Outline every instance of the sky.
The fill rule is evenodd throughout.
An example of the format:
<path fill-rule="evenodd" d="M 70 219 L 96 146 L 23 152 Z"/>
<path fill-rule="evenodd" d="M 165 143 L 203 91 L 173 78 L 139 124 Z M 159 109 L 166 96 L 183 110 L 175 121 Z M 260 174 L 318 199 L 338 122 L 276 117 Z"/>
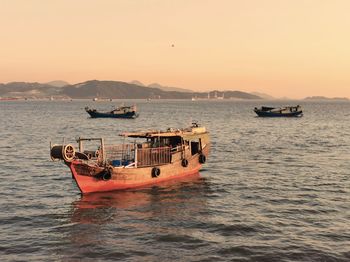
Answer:
<path fill-rule="evenodd" d="M 199 91 L 218 90 L 237 90 L 249 92 L 262 92 L 277 97 L 303 98 L 307 96 L 350 97 L 350 1 L 344 0 L 165 0 L 0 0 L 0 84 L 16 81 L 37 82 L 46 82 L 54 80 L 64 80 L 72 84 L 92 79 L 126 81 L 138 80 L 147 85 L 156 82 L 162 85 L 180 87 Z"/>

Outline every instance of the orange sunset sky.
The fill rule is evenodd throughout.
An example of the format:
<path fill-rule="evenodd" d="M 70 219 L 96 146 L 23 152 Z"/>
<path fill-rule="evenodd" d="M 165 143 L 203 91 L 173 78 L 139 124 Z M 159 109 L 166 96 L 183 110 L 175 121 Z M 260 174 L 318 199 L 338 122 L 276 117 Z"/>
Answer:
<path fill-rule="evenodd" d="M 306 96 L 317 95 L 333 97 L 350 97 L 350 1 L 344 0 L 161 0 L 0 0 L 0 84 L 14 81 L 45 82 L 59 79 L 74 83 L 92 79 L 129 81 L 138 80 L 146 84 L 157 82 L 163 85 L 180 87 L 195 90 L 238 90 L 250 92 L 257 91 L 280 97 L 302 98 Z"/>

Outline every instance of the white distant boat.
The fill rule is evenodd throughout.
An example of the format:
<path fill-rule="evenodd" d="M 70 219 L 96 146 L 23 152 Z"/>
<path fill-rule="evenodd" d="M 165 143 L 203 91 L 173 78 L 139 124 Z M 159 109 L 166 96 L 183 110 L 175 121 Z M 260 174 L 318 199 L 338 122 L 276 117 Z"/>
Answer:
<path fill-rule="evenodd" d="M 98 101 L 98 98 L 96 97 L 92 99 L 94 100 L 92 101 Z"/>

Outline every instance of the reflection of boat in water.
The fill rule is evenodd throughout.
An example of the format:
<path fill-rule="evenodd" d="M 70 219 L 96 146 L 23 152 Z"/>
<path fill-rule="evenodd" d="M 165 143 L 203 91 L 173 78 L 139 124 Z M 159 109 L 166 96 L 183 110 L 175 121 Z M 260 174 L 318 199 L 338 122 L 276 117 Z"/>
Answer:
<path fill-rule="evenodd" d="M 72 145 L 55 145 L 51 147 L 51 158 L 64 160 L 65 164 L 70 168 L 73 176 L 78 186 L 82 193 L 86 193 L 108 191 L 140 187 L 170 180 L 176 180 L 186 176 L 197 174 L 199 170 L 206 161 L 209 151 L 210 146 L 209 135 L 205 127 L 200 127 L 195 122 L 191 127 L 179 130 L 169 129 L 163 132 L 159 131 L 134 132 L 121 134 L 124 138 L 143 139 L 147 140 L 141 143 L 136 142 L 128 144 L 110 145 L 105 144 L 103 138 L 79 138 L 77 141 L 79 145 L 79 150 L 77 153 Z M 94 141 L 99 143 L 99 147 L 95 150 L 89 151 L 84 150 L 83 142 Z"/>
<path fill-rule="evenodd" d="M 208 186 L 204 179 L 198 175 L 184 178 L 180 182 L 172 181 L 168 181 L 152 186 L 146 187 L 140 190 L 127 190 L 115 192 L 101 192 L 81 195 L 81 198 L 73 203 L 73 207 L 71 221 L 83 224 L 96 224 L 107 223 L 113 219 L 127 220 L 131 221 L 131 216 L 145 221 L 154 214 L 148 212 L 140 211 L 144 208 L 151 209 L 156 213 L 157 207 L 163 209 L 162 216 L 174 216 L 171 209 L 177 206 L 186 207 L 189 217 L 191 213 L 197 213 L 199 208 L 203 208 L 203 203 L 206 198 L 205 196 L 208 190 Z M 134 213 L 129 211 L 134 209 Z M 183 217 L 185 212 L 181 212 Z M 172 214 L 166 214 L 170 212 Z"/>
<path fill-rule="evenodd" d="M 138 114 L 136 111 L 136 106 L 120 106 L 122 107 L 118 107 L 111 111 L 107 112 L 100 112 L 95 109 L 90 109 L 89 107 L 85 107 L 85 111 L 92 117 L 90 118 L 135 118 L 139 115 Z"/>
<path fill-rule="evenodd" d="M 293 117 L 302 116 L 302 112 L 303 112 L 300 106 L 298 105 L 296 106 L 291 106 L 283 107 L 279 108 L 262 106 L 261 108 L 254 108 L 254 112 L 260 117 Z"/>
<path fill-rule="evenodd" d="M 216 203 L 212 197 L 217 194 L 217 188 L 212 188 L 212 183 L 208 183 L 204 177 L 191 176 L 181 180 L 181 182 L 170 181 L 136 190 L 131 190 L 85 194 L 75 199 L 57 220 L 51 231 L 64 243 L 60 251 L 60 260 L 71 261 L 89 260 L 88 258 L 105 261 L 152 261 L 156 260 L 163 261 L 184 260 L 183 252 L 177 252 L 177 248 L 185 247 L 189 255 L 193 247 L 207 247 L 207 241 L 216 242 L 222 239 L 216 232 L 212 233 L 216 212 L 212 205 Z M 169 259 L 169 245 L 181 256 L 174 259 Z M 207 255 L 204 251 L 203 260 L 207 259 Z M 223 222 L 219 220 L 220 228 Z"/>

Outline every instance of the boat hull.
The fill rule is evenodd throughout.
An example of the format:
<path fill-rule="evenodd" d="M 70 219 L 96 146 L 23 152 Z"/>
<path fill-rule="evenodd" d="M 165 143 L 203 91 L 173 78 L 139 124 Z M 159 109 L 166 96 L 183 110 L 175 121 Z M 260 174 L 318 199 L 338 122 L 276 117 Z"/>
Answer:
<path fill-rule="evenodd" d="M 293 112 L 283 113 L 268 112 L 260 111 L 255 111 L 256 114 L 260 117 L 297 117 L 302 116 L 302 111 Z"/>
<path fill-rule="evenodd" d="M 176 180 L 193 175 L 197 175 L 202 165 L 199 160 L 199 154 L 195 154 L 188 160 L 188 164 L 185 168 L 180 160 L 170 164 L 155 166 L 138 168 L 116 167 L 111 168 L 110 171 L 111 176 L 109 180 L 104 180 L 98 175 L 104 172 L 103 167 L 94 166 L 78 160 L 66 163 L 69 167 L 76 182 L 80 190 L 83 194 L 95 192 L 101 192 L 137 188 L 160 183 L 171 180 Z M 155 177 L 153 175 L 153 168 L 158 168 L 160 172 L 159 176 Z M 207 156 L 209 152 L 209 146 L 202 150 L 204 155 Z"/>
<path fill-rule="evenodd" d="M 121 118 L 130 119 L 135 118 L 139 115 L 135 112 L 128 112 L 124 114 L 119 114 L 103 113 L 95 111 L 89 110 L 87 112 L 90 116 L 92 118 Z"/>

